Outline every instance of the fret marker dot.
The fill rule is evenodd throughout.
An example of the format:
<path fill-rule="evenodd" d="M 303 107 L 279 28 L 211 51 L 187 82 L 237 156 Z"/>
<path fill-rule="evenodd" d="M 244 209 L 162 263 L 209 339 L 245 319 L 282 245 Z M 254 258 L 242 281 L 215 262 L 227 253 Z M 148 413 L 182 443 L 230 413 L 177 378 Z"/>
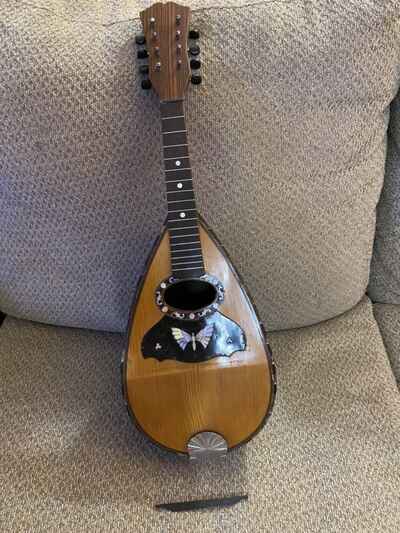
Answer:
<path fill-rule="evenodd" d="M 182 183 L 178 183 L 177 186 L 178 189 L 182 189 L 183 185 Z"/>
<path fill-rule="evenodd" d="M 178 159 L 175 163 L 176 166 L 179 167 L 181 166 L 181 161 L 179 160 Z"/>
<path fill-rule="evenodd" d="M 187 215 L 183 212 L 180 213 L 180 218 L 185 218 L 186 216 Z"/>

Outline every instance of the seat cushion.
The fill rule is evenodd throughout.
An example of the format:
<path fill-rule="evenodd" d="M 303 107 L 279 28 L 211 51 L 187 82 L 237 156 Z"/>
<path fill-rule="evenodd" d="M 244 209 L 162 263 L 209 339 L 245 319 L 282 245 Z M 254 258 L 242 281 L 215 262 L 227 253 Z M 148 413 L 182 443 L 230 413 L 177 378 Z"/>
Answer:
<path fill-rule="evenodd" d="M 383 339 L 391 364 L 394 373 L 398 384 L 400 387 L 400 305 L 382 304 L 375 304 L 373 308 L 375 317 L 378 323 Z"/>
<path fill-rule="evenodd" d="M 400 509 L 398 502 L 400 487 L 400 397 L 369 302 L 365 299 L 353 310 L 324 324 L 271 335 L 270 340 L 278 368 L 278 393 L 274 411 L 266 427 L 247 445 L 230 453 L 226 459 L 217 462 L 193 463 L 160 450 L 150 443 L 132 426 L 121 397 L 119 363 L 123 342 L 121 335 L 54 327 L 8 318 L 0 330 L 1 392 L 0 399 L 0 486 L 2 531 L 62 531 L 209 532 L 335 532 L 339 531 L 397 533 L 400 528 Z M 229 495 L 234 493 L 249 493 L 249 501 L 229 509 L 177 514 L 154 511 L 154 503 Z"/>
<path fill-rule="evenodd" d="M 371 277 L 368 291 L 371 298 L 376 302 L 392 304 L 400 304 L 400 94 L 391 105 L 391 117 L 388 134 L 388 147 L 385 180 L 377 211 L 377 225 L 371 269 Z"/>
<path fill-rule="evenodd" d="M 315 0 L 260 2 L 243 0 L 193 1 L 193 25 L 200 29 L 203 85 L 189 87 L 186 111 L 199 210 L 221 239 L 250 290 L 269 330 L 308 325 L 344 312 L 359 302 L 366 290 L 375 225 L 375 210 L 383 179 L 389 106 L 399 87 L 400 1 Z M 48 323 L 120 331 L 125 328 L 133 292 L 154 238 L 158 235 L 166 213 L 160 143 L 160 125 L 157 98 L 141 90 L 133 35 L 140 29 L 138 13 L 145 3 L 98 1 L 68 3 L 58 0 L 51 2 L 7 2 L 2 11 L 2 45 L 0 52 L 1 119 L 0 124 L 0 307 L 9 314 Z"/>

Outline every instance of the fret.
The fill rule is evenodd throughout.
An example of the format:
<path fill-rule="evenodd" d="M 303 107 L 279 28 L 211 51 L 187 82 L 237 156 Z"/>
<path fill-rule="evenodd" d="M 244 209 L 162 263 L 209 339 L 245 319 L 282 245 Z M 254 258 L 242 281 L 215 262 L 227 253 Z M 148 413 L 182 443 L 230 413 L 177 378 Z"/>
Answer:
<path fill-rule="evenodd" d="M 192 234 L 176 235 L 171 235 L 170 233 L 170 239 L 180 239 L 181 241 L 185 238 L 194 237 L 199 237 L 199 234 L 197 233 L 190 233 Z"/>
<path fill-rule="evenodd" d="M 198 211 L 194 208 L 190 208 L 192 209 L 184 208 L 186 209 L 170 210 L 168 208 L 168 214 L 172 213 L 181 212 L 185 215 L 179 218 L 186 219 L 186 215 L 187 211 Z"/>
<path fill-rule="evenodd" d="M 162 132 L 163 135 L 173 134 L 180 133 L 187 133 L 187 130 L 185 129 L 178 129 L 174 130 L 166 131 Z"/>
<path fill-rule="evenodd" d="M 183 105 L 182 101 L 166 102 L 161 104 L 161 123 L 165 176 L 167 195 L 167 205 L 168 209 L 167 224 L 169 239 L 172 272 L 179 278 L 190 277 L 204 274 L 204 267 L 193 184 L 191 171 Z"/>
<path fill-rule="evenodd" d="M 182 218 L 169 220 L 168 223 L 169 228 L 176 229 L 193 225 L 195 224 L 193 220 L 197 221 L 197 217 L 191 218 L 193 217 L 189 217 L 187 218 Z M 171 226 L 171 222 L 179 222 L 180 224 Z"/>
<path fill-rule="evenodd" d="M 193 258 L 200 257 L 202 258 L 202 254 L 195 254 L 193 255 L 185 255 L 174 258 L 172 258 L 172 261 L 175 261 L 179 259 Z"/>
<path fill-rule="evenodd" d="M 192 178 L 183 178 L 179 179 L 170 180 L 172 179 L 165 180 L 167 184 L 179 182 L 192 181 Z"/>
<path fill-rule="evenodd" d="M 165 170 L 165 172 L 178 172 L 186 170 L 191 170 L 191 168 L 189 167 L 185 167 L 181 168 L 177 168 L 169 169 Z"/>
<path fill-rule="evenodd" d="M 195 199 L 194 198 L 193 193 L 189 191 L 189 192 L 185 191 L 187 195 L 180 196 L 179 193 L 175 193 L 178 195 L 174 196 L 169 195 L 167 198 L 167 207 L 179 207 L 179 205 L 182 205 L 182 209 L 186 209 L 186 207 L 193 206 L 191 207 L 196 207 Z M 178 198 L 178 200 L 175 199 Z M 191 202 L 191 204 L 188 203 Z"/>
<path fill-rule="evenodd" d="M 182 271 L 187 270 L 200 270 L 199 267 L 187 267 L 183 268 L 180 268 L 173 271 L 175 273 L 177 270 L 178 272 L 184 270 Z M 203 272 L 204 273 L 202 269 L 201 268 L 201 272 Z"/>
<path fill-rule="evenodd" d="M 178 266 L 183 265 L 185 266 L 191 264 L 195 264 L 199 265 L 199 266 L 203 264 L 202 258 L 201 260 L 190 261 L 186 261 L 179 263 L 172 264 L 173 268 L 177 267 Z"/>
<path fill-rule="evenodd" d="M 203 262 L 203 258 L 202 254 L 196 254 L 194 255 L 184 256 L 172 258 L 171 261 L 172 266 L 174 266 L 179 263 L 181 259 L 183 259 L 182 263 L 188 260 L 192 259 L 198 262 Z"/>
<path fill-rule="evenodd" d="M 161 121 L 162 120 L 168 120 L 178 118 L 184 118 L 184 115 L 175 115 L 177 116 L 172 116 L 162 117 Z"/>
<path fill-rule="evenodd" d="M 188 144 L 179 144 L 181 145 L 176 145 L 164 146 L 163 151 L 164 159 L 173 158 L 173 159 L 181 157 L 181 158 L 190 156 L 189 155 L 188 148 Z"/>
<path fill-rule="evenodd" d="M 196 228 L 198 228 L 198 225 L 191 225 L 193 226 L 188 226 L 179 228 L 175 228 L 171 227 L 169 228 L 170 232 L 173 231 L 179 231 L 187 229 Z"/>
<path fill-rule="evenodd" d="M 194 190 L 192 189 L 182 189 L 175 190 L 176 188 L 176 186 L 174 186 L 174 190 L 168 191 L 167 189 L 167 194 L 178 194 L 186 192 L 194 192 Z"/>
<path fill-rule="evenodd" d="M 179 250 L 172 250 L 172 255 L 175 257 L 181 257 L 180 253 L 181 254 L 186 254 L 189 252 L 201 252 L 200 246 L 200 242 L 198 242 L 196 248 L 191 247 L 189 248 L 182 248 Z"/>
<path fill-rule="evenodd" d="M 174 132 L 164 133 L 163 136 L 163 147 L 170 147 L 174 145 L 181 145 L 186 143 L 187 138 L 186 134 L 186 130 L 183 132 Z"/>
<path fill-rule="evenodd" d="M 169 245 L 172 247 L 173 246 L 184 246 L 186 244 L 200 244 L 200 241 L 192 241 L 192 242 L 176 243 L 177 244 L 173 243 Z"/>
<path fill-rule="evenodd" d="M 171 255 L 171 260 L 179 259 L 183 257 L 196 257 L 199 255 L 203 256 L 202 255 L 202 250 L 199 248 L 190 248 L 189 251 L 187 249 L 183 249 L 175 250 L 174 251 Z"/>
<path fill-rule="evenodd" d="M 188 158 L 188 154 L 187 156 L 181 156 L 180 158 L 178 157 L 164 157 L 164 161 L 172 160 L 181 159 Z"/>
<path fill-rule="evenodd" d="M 188 218 L 184 217 L 186 218 L 173 219 L 169 219 L 168 223 L 169 222 L 181 222 L 189 220 L 198 220 L 197 217 L 186 217 Z"/>
<path fill-rule="evenodd" d="M 182 169 L 185 171 L 175 170 L 167 171 L 165 175 L 167 183 L 173 180 L 192 179 L 191 169 L 187 168 L 189 169 Z"/>
<path fill-rule="evenodd" d="M 171 183 L 167 183 L 167 194 L 171 193 L 175 193 L 190 192 L 194 193 L 193 186 L 193 184 L 188 181 L 189 182 L 182 183 L 178 180 L 177 182 Z"/>

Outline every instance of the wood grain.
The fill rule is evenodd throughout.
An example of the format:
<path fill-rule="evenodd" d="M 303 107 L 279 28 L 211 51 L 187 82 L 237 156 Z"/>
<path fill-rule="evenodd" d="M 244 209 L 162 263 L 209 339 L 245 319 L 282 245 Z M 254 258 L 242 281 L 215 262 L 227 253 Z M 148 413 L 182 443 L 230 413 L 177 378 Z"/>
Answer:
<path fill-rule="evenodd" d="M 138 425 L 151 439 L 172 450 L 185 453 L 188 440 L 199 431 L 212 431 L 222 434 L 230 448 L 249 439 L 262 423 L 271 405 L 273 394 L 271 371 L 261 331 L 253 309 L 225 256 L 201 224 L 200 233 L 206 271 L 220 279 L 226 290 L 225 300 L 219 311 L 241 325 L 246 334 L 247 342 L 246 351 L 234 353 L 230 358 L 218 357 L 202 363 L 186 363 L 169 360 L 160 362 L 153 358 L 147 359 L 142 358 L 140 346 L 143 336 L 163 316 L 154 303 L 154 291 L 159 282 L 170 274 L 169 239 L 166 231 L 151 262 L 139 295 L 130 328 L 129 345 L 126 358 L 125 383 L 127 401 Z"/>
<path fill-rule="evenodd" d="M 190 8 L 179 5 L 173 2 L 162 3 L 158 2 L 140 13 L 144 34 L 146 38 L 147 48 L 149 55 L 149 78 L 161 101 L 171 101 L 183 99 L 190 76 L 190 69 L 187 52 L 187 46 L 190 17 Z M 155 70 L 156 62 L 161 64 L 160 70 Z M 181 18 L 179 24 L 175 21 L 178 14 Z M 179 39 L 175 36 L 178 29 L 181 33 Z M 156 20 L 152 26 L 150 22 L 151 16 Z M 179 43 L 182 47 L 179 54 L 177 49 Z M 156 47 L 159 47 L 159 55 L 156 54 Z M 156 39 L 152 36 L 155 31 L 157 35 Z M 178 59 L 182 63 L 178 69 Z"/>

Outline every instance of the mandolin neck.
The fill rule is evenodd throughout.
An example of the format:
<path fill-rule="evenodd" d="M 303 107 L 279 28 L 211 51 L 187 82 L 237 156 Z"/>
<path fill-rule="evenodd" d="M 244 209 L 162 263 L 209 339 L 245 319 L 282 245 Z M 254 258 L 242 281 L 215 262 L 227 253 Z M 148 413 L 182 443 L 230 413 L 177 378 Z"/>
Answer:
<path fill-rule="evenodd" d="M 167 225 L 169 234 L 171 265 L 172 274 L 178 279 L 198 277 L 204 274 L 204 264 L 199 232 L 198 218 L 192 178 L 184 113 L 184 105 L 182 100 L 161 103 L 161 113 L 163 152 L 167 195 L 167 206 L 168 210 Z"/>

